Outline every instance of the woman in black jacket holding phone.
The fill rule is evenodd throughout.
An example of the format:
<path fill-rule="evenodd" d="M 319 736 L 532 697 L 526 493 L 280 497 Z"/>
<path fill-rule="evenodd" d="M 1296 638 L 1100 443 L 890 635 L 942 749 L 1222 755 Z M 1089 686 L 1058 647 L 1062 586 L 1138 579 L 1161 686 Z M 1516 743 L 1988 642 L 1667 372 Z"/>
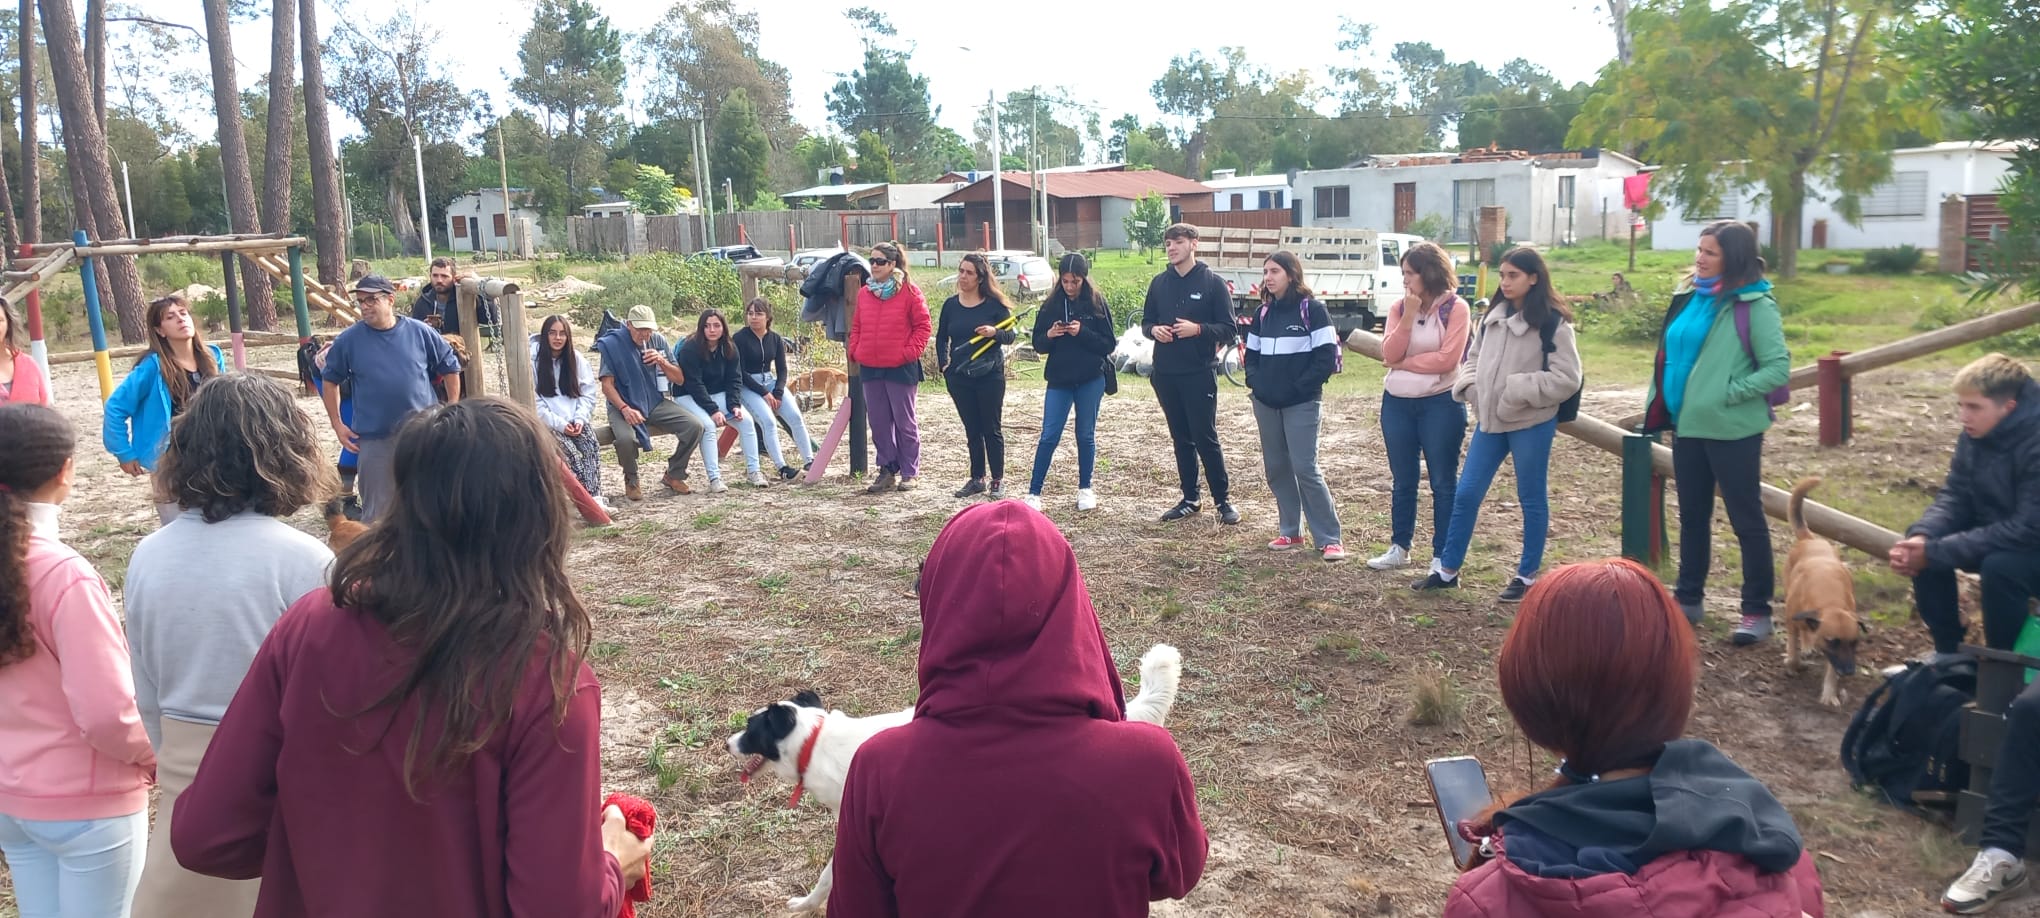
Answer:
<path fill-rule="evenodd" d="M 756 433 L 743 412 L 741 362 L 726 322 L 718 310 L 710 309 L 699 314 L 696 332 L 674 347 L 674 361 L 682 370 L 684 382 L 675 386 L 674 397 L 681 408 L 691 413 L 710 431 L 728 425 L 739 429 L 741 446 L 747 462 L 748 482 L 761 488 L 768 484 L 761 471 Z M 727 492 L 719 467 L 717 437 L 704 435 L 700 447 L 702 462 L 709 476 L 710 493 Z"/>
<path fill-rule="evenodd" d="M 1076 412 L 1079 482 L 1076 504 L 1079 511 L 1094 510 L 1098 503 L 1091 484 L 1096 455 L 1095 428 L 1101 403 L 1114 371 L 1106 361 L 1116 345 L 1117 331 L 1107 304 L 1088 280 L 1090 265 L 1082 255 L 1071 252 L 1060 260 L 1058 285 L 1038 311 L 1031 338 L 1034 349 L 1045 358 L 1043 374 L 1047 387 L 1044 398 L 1044 417 L 1025 503 L 1041 510 L 1040 497 L 1048 469 L 1072 409 Z"/>
<path fill-rule="evenodd" d="M 1002 408 L 1006 389 L 1004 348 L 1017 338 L 1011 328 L 1012 310 L 983 253 L 966 254 L 959 265 L 956 293 L 944 301 L 935 324 L 935 348 L 947 388 L 964 425 L 971 467 L 970 480 L 953 495 L 960 499 L 987 492 L 985 477 L 989 463 L 991 500 L 1004 498 L 1005 447 L 1002 429 Z"/>

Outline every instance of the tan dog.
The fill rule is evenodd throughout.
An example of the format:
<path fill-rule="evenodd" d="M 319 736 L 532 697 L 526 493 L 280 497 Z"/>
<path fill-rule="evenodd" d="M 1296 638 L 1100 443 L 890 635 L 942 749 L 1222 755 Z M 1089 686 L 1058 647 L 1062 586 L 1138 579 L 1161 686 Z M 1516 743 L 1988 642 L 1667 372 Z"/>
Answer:
<path fill-rule="evenodd" d="M 815 393 L 824 397 L 827 408 L 834 409 L 840 400 L 848 396 L 848 378 L 844 371 L 825 367 L 817 367 L 791 380 L 786 387 L 790 393 Z"/>
<path fill-rule="evenodd" d="M 1786 662 L 1788 669 L 1799 670 L 1804 652 L 1818 649 L 1828 663 L 1820 699 L 1827 706 L 1840 706 L 1838 679 L 1855 673 L 1858 642 L 1868 628 L 1857 616 L 1852 575 L 1830 542 L 1812 533 L 1805 524 L 1802 507 L 1806 495 L 1822 481 L 1818 476 L 1801 480 L 1791 493 L 1787 514 L 1796 536 L 1785 562 Z"/>
<path fill-rule="evenodd" d="M 357 539 L 366 531 L 367 526 L 346 516 L 342 498 L 336 497 L 324 504 L 323 513 L 329 529 L 328 543 L 330 548 L 337 553 Z"/>

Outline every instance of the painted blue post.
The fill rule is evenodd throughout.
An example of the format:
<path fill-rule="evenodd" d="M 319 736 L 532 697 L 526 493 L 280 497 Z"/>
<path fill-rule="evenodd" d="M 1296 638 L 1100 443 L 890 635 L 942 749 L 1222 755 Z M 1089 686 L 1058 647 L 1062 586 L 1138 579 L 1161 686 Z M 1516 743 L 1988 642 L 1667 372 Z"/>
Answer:
<path fill-rule="evenodd" d="M 96 280 L 96 267 L 91 256 L 79 258 L 81 279 L 100 386 L 102 401 L 109 399 L 113 389 L 110 357 L 101 310 L 101 303 Z M 73 236 L 74 245 L 82 249 L 90 245 L 87 234 L 81 230 L 76 230 Z"/>

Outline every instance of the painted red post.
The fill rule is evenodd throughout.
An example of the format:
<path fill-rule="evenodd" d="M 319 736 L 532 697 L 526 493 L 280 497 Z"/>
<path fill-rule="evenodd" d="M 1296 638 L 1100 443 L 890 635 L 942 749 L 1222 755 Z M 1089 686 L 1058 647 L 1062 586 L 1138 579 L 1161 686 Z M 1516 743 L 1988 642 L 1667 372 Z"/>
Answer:
<path fill-rule="evenodd" d="M 789 264 L 798 251 L 795 233 L 795 226 L 790 220 L 787 227 L 787 239 L 789 247 Z"/>
<path fill-rule="evenodd" d="M 984 251 L 991 251 L 991 233 L 988 221 L 981 224 L 982 226 L 984 239 L 983 246 Z"/>
<path fill-rule="evenodd" d="M 26 317 L 31 343 L 31 356 L 39 366 L 46 380 L 51 379 L 48 360 L 48 353 L 44 333 L 40 288 L 28 292 L 25 299 Z M 23 262 L 32 263 L 34 257 L 33 246 L 27 243 L 21 243 L 18 253 Z"/>
<path fill-rule="evenodd" d="M 942 262 L 943 253 L 945 245 L 944 232 L 946 220 L 938 220 L 936 224 L 936 235 L 935 239 L 936 251 L 936 262 L 939 267 Z"/>
<path fill-rule="evenodd" d="M 1842 365 L 1842 359 L 1848 352 L 1838 350 L 1817 359 L 1817 380 L 1819 395 L 1819 444 L 1824 447 L 1838 447 L 1848 442 L 1852 434 L 1850 385 Z"/>

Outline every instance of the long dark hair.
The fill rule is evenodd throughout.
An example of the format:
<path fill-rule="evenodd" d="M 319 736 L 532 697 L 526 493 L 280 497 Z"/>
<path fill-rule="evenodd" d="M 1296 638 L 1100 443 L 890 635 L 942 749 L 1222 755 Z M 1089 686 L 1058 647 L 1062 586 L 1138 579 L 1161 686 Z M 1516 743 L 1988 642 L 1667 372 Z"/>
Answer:
<path fill-rule="evenodd" d="M 729 323 L 718 310 L 711 308 L 705 310 L 699 315 L 695 332 L 687 338 L 686 345 L 697 354 L 706 357 L 709 353 L 709 345 L 704 331 L 711 318 L 721 323 L 723 332 L 719 344 L 715 349 L 724 360 L 734 360 L 737 356 Z"/>
<path fill-rule="evenodd" d="M 1541 256 L 1534 248 L 1519 246 L 1506 251 L 1501 260 L 1532 277 L 1532 285 L 1520 302 L 1512 304 L 1532 328 L 1542 328 L 1554 314 L 1566 322 L 1573 319 L 1573 312 L 1553 287 L 1550 271 Z M 1493 306 L 1500 306 L 1509 301 L 1498 293 Z"/>
<path fill-rule="evenodd" d="M 1713 237 L 1721 249 L 1722 257 L 1720 290 L 1724 293 L 1736 290 L 1763 279 L 1766 263 L 1762 257 L 1756 233 L 1745 224 L 1731 220 L 1720 220 L 1706 226 L 1700 233 L 1701 238 Z"/>
<path fill-rule="evenodd" d="M 579 358 L 575 350 L 571 322 L 565 317 L 557 314 L 546 317 L 543 321 L 534 362 L 534 376 L 537 395 L 543 397 L 565 396 L 578 399 L 582 396 L 578 365 Z M 558 356 L 556 369 L 549 339 L 550 331 L 557 325 L 566 327 L 567 343 Z"/>
<path fill-rule="evenodd" d="M 216 523 L 247 510 L 282 518 L 323 500 L 339 489 L 334 467 L 323 460 L 315 427 L 285 387 L 265 377 L 230 372 L 199 388 L 172 427 L 155 475 L 158 499 L 189 509 L 201 509 L 207 523 Z"/>
<path fill-rule="evenodd" d="M 982 300 L 993 302 L 1011 312 L 1011 303 L 994 277 L 992 270 L 985 255 L 976 251 L 963 256 L 962 263 L 970 264 L 978 276 L 978 288 L 976 292 Z"/>
<path fill-rule="evenodd" d="M 180 294 L 171 294 L 149 303 L 145 318 L 145 332 L 149 338 L 147 351 L 136 360 L 137 367 L 150 353 L 156 355 L 159 362 L 159 369 L 173 401 L 180 404 L 189 399 L 192 393 L 192 385 L 187 375 L 175 362 L 173 352 L 167 339 L 157 329 L 168 309 L 174 306 L 190 309 L 188 301 Z M 191 346 L 197 373 L 202 380 L 217 376 L 220 371 L 211 356 L 203 335 L 203 328 L 194 316 Z"/>
<path fill-rule="evenodd" d="M 330 585 L 337 605 L 382 623 L 393 640 L 412 654 L 412 662 L 385 695 L 355 715 L 416 700 L 418 706 L 404 755 L 404 785 L 415 800 L 421 780 L 455 770 L 506 726 L 533 655 L 543 655 L 551 685 L 553 723 L 563 722 L 592 632 L 588 614 L 573 590 L 564 565 L 571 538 L 557 448 L 531 411 L 499 397 L 485 396 L 427 408 L 401 426 L 394 445 L 395 498 L 388 513 L 337 556 Z M 380 743 L 395 722 L 394 710 L 375 742 Z"/>
<path fill-rule="evenodd" d="M 1092 284 L 1089 276 L 1091 267 L 1087 259 L 1081 253 L 1071 252 L 1064 255 L 1059 262 L 1054 296 L 1064 304 L 1066 314 L 1070 304 L 1090 310 L 1091 314 L 1101 317 L 1108 317 L 1108 308 Z M 1082 279 L 1079 295 L 1074 299 L 1067 297 L 1061 285 L 1062 275 L 1073 275 Z"/>
<path fill-rule="evenodd" d="M 0 349 L 4 349 L 10 355 L 24 351 L 28 344 L 28 330 L 19 321 L 11 306 L 4 301 L 0 301 L 0 317 L 5 319 L 6 333 L 0 335 Z"/>
<path fill-rule="evenodd" d="M 33 657 L 36 645 L 30 621 L 30 601 L 27 566 L 28 546 L 32 529 L 27 514 L 28 496 L 56 479 L 73 455 L 77 435 L 63 415 L 43 405 L 30 403 L 0 403 L 0 441 L 8 445 L 0 454 L 0 667 Z"/>
<path fill-rule="evenodd" d="M 1286 250 L 1279 250 L 1269 255 L 1263 263 L 1273 262 L 1288 276 L 1289 287 L 1284 297 L 1293 296 L 1299 300 L 1311 298 L 1314 294 L 1304 280 L 1303 269 L 1297 256 Z M 1263 304 L 1275 303 L 1275 299 L 1264 286 L 1260 293 Z"/>

